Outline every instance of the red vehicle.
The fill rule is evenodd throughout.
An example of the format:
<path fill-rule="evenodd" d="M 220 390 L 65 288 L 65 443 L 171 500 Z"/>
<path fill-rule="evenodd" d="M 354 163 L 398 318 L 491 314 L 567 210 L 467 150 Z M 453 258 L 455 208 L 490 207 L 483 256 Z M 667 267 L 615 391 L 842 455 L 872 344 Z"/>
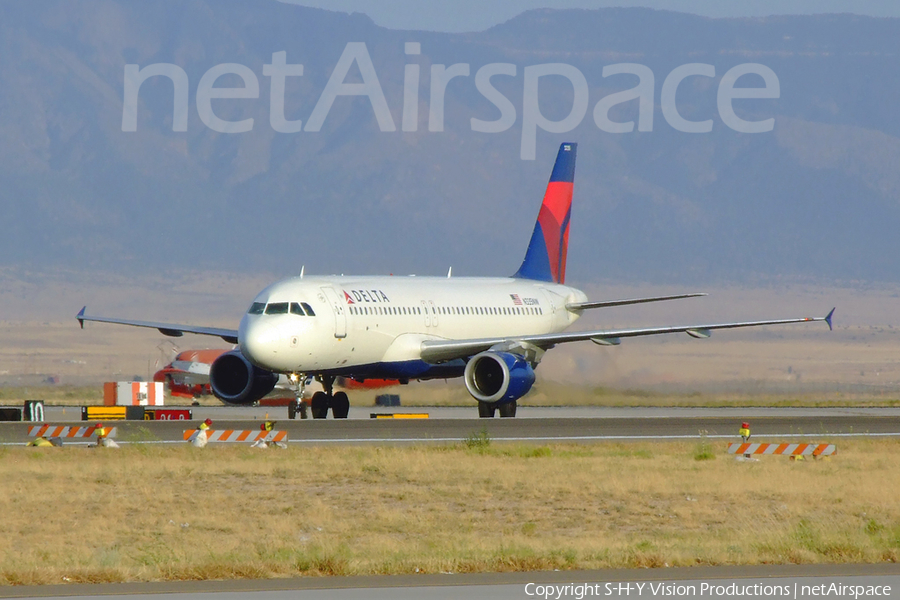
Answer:
<path fill-rule="evenodd" d="M 189 398 L 193 399 L 212 394 L 209 383 L 209 373 L 212 362 L 228 350 L 221 349 L 208 349 L 204 350 L 188 350 L 178 353 L 172 361 L 154 374 L 153 381 L 165 383 L 171 396 Z"/>
<path fill-rule="evenodd" d="M 209 382 L 210 367 L 217 358 L 230 350 L 220 349 L 203 349 L 180 351 L 172 361 L 154 374 L 153 381 L 164 382 L 171 396 L 194 399 L 212 394 Z M 340 387 L 351 390 L 360 389 L 377 389 L 396 386 L 400 384 L 399 380 L 368 379 L 362 382 L 346 378 L 338 378 L 336 384 Z M 296 387 L 283 375 L 268 398 L 276 398 L 295 399 Z M 320 384 L 309 378 L 304 388 L 303 400 L 306 404 L 314 392 L 322 389 Z"/>

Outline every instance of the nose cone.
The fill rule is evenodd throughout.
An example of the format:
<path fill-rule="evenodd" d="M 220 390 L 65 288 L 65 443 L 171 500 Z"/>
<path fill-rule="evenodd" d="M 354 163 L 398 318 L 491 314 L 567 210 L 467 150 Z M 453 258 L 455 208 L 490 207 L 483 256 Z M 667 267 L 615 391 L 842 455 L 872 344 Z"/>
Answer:
<path fill-rule="evenodd" d="M 277 328 L 268 320 L 260 316 L 245 314 L 241 321 L 238 334 L 240 351 L 250 362 L 259 367 L 271 370 L 276 370 L 281 336 Z"/>

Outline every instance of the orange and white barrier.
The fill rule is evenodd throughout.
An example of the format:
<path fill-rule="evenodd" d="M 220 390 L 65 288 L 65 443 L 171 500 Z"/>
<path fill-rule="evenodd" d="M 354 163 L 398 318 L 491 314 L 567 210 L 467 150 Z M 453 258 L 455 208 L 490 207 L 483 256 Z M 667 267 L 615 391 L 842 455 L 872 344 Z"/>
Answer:
<path fill-rule="evenodd" d="M 836 447 L 832 444 L 785 444 L 763 443 L 731 443 L 728 447 L 728 454 L 751 455 L 777 455 L 800 456 L 830 456 L 837 452 Z"/>
<path fill-rule="evenodd" d="M 164 384 L 160 382 L 106 382 L 104 386 L 104 406 L 164 406 Z"/>
<path fill-rule="evenodd" d="M 286 431 L 243 430 L 220 430 L 206 429 L 207 442 L 256 442 L 260 441 L 271 442 L 286 442 L 288 438 Z M 184 440 L 188 442 L 193 442 L 196 437 L 200 434 L 201 430 L 194 429 L 184 431 Z"/>
<path fill-rule="evenodd" d="M 83 427 L 43 425 L 39 426 L 29 426 L 28 431 L 29 437 L 62 438 L 88 438 L 97 437 L 97 430 L 95 426 Z M 106 437 L 111 438 L 116 436 L 117 431 L 117 427 L 105 427 Z"/>

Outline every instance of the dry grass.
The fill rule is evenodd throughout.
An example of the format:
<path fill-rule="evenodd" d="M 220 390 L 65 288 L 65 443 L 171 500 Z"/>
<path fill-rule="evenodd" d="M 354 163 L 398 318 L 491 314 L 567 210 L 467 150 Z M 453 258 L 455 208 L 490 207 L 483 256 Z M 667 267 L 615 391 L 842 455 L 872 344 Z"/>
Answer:
<path fill-rule="evenodd" d="M 697 460 L 704 449 L 694 444 L 555 446 L 499 445 L 473 435 L 471 443 L 448 447 L 291 448 L 286 451 L 263 451 L 240 447 L 131 446 L 118 450 L 0 448 L 0 515 L 0 582 L 12 584 L 381 573 L 494 571 L 679 565 L 896 561 L 900 555 L 900 490 L 899 441 L 842 441 L 837 458 L 796 464 L 775 456 L 753 464 L 726 459 L 721 445 L 714 445 L 717 460 Z"/>

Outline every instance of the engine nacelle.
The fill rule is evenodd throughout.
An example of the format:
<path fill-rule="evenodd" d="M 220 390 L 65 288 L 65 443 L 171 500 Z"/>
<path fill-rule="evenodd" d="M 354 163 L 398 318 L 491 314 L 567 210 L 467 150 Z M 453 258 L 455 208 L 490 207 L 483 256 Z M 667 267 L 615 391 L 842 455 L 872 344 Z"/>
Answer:
<path fill-rule="evenodd" d="M 504 403 L 514 401 L 523 396 L 530 390 L 535 380 L 535 374 L 529 363 L 521 356 L 512 353 L 485 351 L 471 358 L 466 366 L 464 375 L 466 387 L 471 395 L 480 402 L 491 402 Z"/>
<path fill-rule="evenodd" d="M 278 380 L 278 374 L 257 367 L 248 361 L 238 349 L 221 355 L 211 364 L 209 377 L 211 389 L 217 398 L 228 404 L 247 405 L 254 403 L 272 391 Z"/>

